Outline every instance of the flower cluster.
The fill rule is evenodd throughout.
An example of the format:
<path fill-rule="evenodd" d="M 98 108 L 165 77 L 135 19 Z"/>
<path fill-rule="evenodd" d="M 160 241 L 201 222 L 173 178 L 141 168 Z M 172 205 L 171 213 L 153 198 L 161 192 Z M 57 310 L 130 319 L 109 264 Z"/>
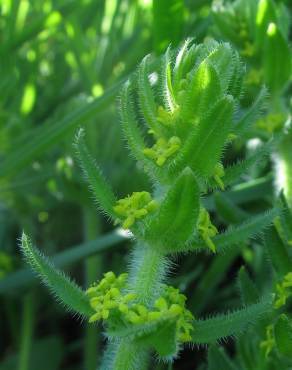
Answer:
<path fill-rule="evenodd" d="M 274 304 L 274 307 L 278 309 L 285 305 L 287 300 L 292 294 L 292 272 L 289 272 L 284 276 L 283 281 L 277 284 L 276 287 L 276 296 Z"/>
<path fill-rule="evenodd" d="M 176 136 L 172 136 L 167 142 L 167 140 L 163 138 L 159 138 L 155 144 L 150 148 L 146 148 L 142 151 L 146 156 L 155 161 L 155 163 L 159 166 L 163 166 L 166 161 L 170 157 L 178 151 L 181 145 L 181 140 Z"/>
<path fill-rule="evenodd" d="M 215 236 L 218 232 L 217 228 L 211 222 L 209 213 L 203 208 L 201 208 L 200 211 L 198 223 L 198 228 L 199 234 L 206 244 L 211 250 L 211 251 L 215 253 L 216 251 L 216 247 L 214 243 L 211 238 Z"/>
<path fill-rule="evenodd" d="M 122 227 L 126 229 L 130 228 L 135 222 L 135 221 L 144 217 L 149 213 L 153 212 L 157 208 L 157 204 L 151 197 L 150 193 L 145 191 L 140 192 L 134 192 L 131 196 L 118 200 L 116 204 L 113 209 L 119 218 L 118 221 L 122 222 Z"/>
<path fill-rule="evenodd" d="M 268 325 L 266 328 L 266 339 L 260 343 L 260 347 L 265 350 L 265 357 L 267 358 L 275 346 L 274 327 L 273 325 Z"/>
<path fill-rule="evenodd" d="M 98 284 L 94 285 L 87 289 L 86 293 L 89 298 L 91 306 L 95 312 L 90 318 L 88 322 L 94 322 L 102 319 L 104 320 L 108 319 L 111 310 L 118 307 L 118 301 L 121 305 L 125 302 L 121 302 L 121 291 L 125 286 L 128 275 L 127 273 L 122 274 L 117 277 L 112 271 L 105 273 L 104 277 Z M 134 298 L 132 297 L 128 297 L 128 298 Z"/>
<path fill-rule="evenodd" d="M 110 321 L 117 323 L 118 321 L 125 325 L 143 325 L 151 323 L 167 322 L 176 322 L 176 336 L 178 341 L 183 342 L 191 341 L 191 332 L 193 329 L 192 322 L 194 318 L 190 311 L 186 309 L 185 305 L 186 297 L 173 287 L 164 285 L 164 292 L 161 297 L 155 300 L 153 307 L 149 308 L 142 304 L 137 303 L 135 293 L 125 293 L 128 274 L 124 273 L 117 277 L 113 272 L 107 272 L 99 283 L 89 288 L 86 293 L 89 298 L 90 304 L 95 312 L 90 318 L 88 322 L 104 321 L 110 323 Z"/>

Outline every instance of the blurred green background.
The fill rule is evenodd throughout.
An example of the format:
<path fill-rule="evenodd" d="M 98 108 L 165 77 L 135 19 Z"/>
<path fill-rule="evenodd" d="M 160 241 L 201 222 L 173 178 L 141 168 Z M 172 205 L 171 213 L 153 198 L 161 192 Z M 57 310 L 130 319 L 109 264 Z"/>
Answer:
<path fill-rule="evenodd" d="M 46 255 L 53 256 L 54 261 L 85 287 L 100 278 L 106 270 L 123 271 L 130 248 L 129 238 L 98 213 L 74 157 L 73 140 L 78 127 L 85 127 L 89 147 L 119 196 L 124 196 L 130 192 L 149 189 L 149 182 L 129 156 L 123 140 L 117 108 L 121 85 L 131 75 L 142 58 L 149 52 L 158 57 L 170 43 L 174 48 L 189 36 L 200 42 L 209 37 L 225 40 L 230 36 L 220 29 L 220 17 L 215 17 L 211 10 L 212 2 L 208 0 L 138 0 L 43 0 L 0 0 L 0 255 L 0 370 L 55 370 L 59 369 L 82 370 L 95 370 L 105 344 L 100 329 L 74 318 L 58 305 L 27 269 L 20 257 L 17 240 L 24 229 Z M 196 294 L 190 294 L 190 306 L 196 313 L 216 307 L 216 311 L 236 305 L 236 286 L 226 286 L 226 280 L 233 276 L 244 258 L 237 254 L 221 257 L 212 265 L 208 256 L 180 257 L 180 266 L 173 269 L 180 274 L 172 281 L 182 289 L 192 293 L 196 281 Z M 259 171 L 251 172 L 247 181 L 259 176 L 260 182 L 251 182 L 244 191 L 235 189 L 233 197 L 238 204 L 258 200 L 250 209 L 265 210 L 270 202 L 260 197 L 271 197 L 273 189 L 269 170 L 263 165 Z M 196 369 L 204 363 L 205 349 L 201 348 L 192 353 L 186 349 L 182 360 L 177 361 L 173 369 Z M 289 22 L 284 17 L 292 3 L 288 0 L 280 3 L 286 35 L 289 35 Z M 261 61 L 257 54 L 249 60 L 247 55 L 248 70 L 261 67 Z M 246 99 L 252 99 L 259 90 L 260 80 L 251 86 Z M 228 155 L 230 160 L 242 152 L 243 144 L 239 142 L 236 150 Z M 209 198 L 209 209 L 214 210 L 219 198 Z M 211 293 L 220 285 L 226 287 L 213 298 Z M 171 369 L 168 365 L 156 363 L 154 369 Z M 229 39 L 240 50 L 246 46 Z M 206 270 L 210 272 L 198 281 L 198 276 Z M 289 101 L 289 91 L 283 101 Z M 264 129 L 261 136 L 268 135 Z M 208 293 L 201 299 L 208 287 Z"/>

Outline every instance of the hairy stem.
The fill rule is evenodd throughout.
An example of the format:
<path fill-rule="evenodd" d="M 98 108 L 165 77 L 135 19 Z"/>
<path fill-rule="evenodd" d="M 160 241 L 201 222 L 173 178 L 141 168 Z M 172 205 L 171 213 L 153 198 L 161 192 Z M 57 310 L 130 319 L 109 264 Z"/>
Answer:
<path fill-rule="evenodd" d="M 158 250 L 145 245 L 141 246 L 137 246 L 133 251 L 130 275 L 130 289 L 137 295 L 137 299 L 140 303 L 149 304 L 151 305 L 156 298 L 161 294 L 162 284 L 163 280 L 164 280 L 167 268 L 167 262 L 166 257 Z"/>
<path fill-rule="evenodd" d="M 137 296 L 137 301 L 141 303 L 151 305 L 157 297 L 161 294 L 162 286 L 167 270 L 167 263 L 166 258 L 162 253 L 155 249 L 144 245 L 142 246 L 138 246 L 133 250 L 130 274 L 130 291 L 134 292 Z M 129 339 L 122 339 L 117 345 L 114 359 L 112 365 L 112 370 L 146 370 L 148 361 L 148 351 L 139 346 L 133 341 L 129 341 Z"/>

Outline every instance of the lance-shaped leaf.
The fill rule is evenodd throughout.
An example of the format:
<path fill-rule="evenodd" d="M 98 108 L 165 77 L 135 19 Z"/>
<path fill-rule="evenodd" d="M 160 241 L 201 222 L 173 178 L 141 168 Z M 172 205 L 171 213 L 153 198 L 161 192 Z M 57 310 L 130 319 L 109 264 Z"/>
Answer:
<path fill-rule="evenodd" d="M 160 327 L 154 332 L 149 334 L 142 337 L 141 343 L 145 346 L 145 345 L 155 349 L 155 350 L 161 357 L 172 356 L 176 354 L 178 349 L 176 337 L 176 322 L 169 322 Z"/>
<path fill-rule="evenodd" d="M 91 190 L 99 207 L 109 216 L 115 218 L 115 214 L 113 210 L 113 207 L 116 202 L 116 199 L 114 194 L 110 187 L 107 183 L 101 171 L 90 154 L 88 150 L 84 141 L 84 131 L 80 129 L 76 137 L 75 147 L 77 151 L 77 157 L 79 161 L 82 168 L 84 174 L 89 184 Z"/>
<path fill-rule="evenodd" d="M 244 267 L 242 266 L 239 272 L 238 277 L 238 283 L 240 290 L 242 302 L 244 305 L 251 304 L 258 302 L 259 298 L 259 294 L 257 289 L 255 285 L 251 279 L 248 273 Z"/>
<path fill-rule="evenodd" d="M 233 97 L 229 96 L 225 96 L 218 100 L 208 114 L 199 122 L 197 126 L 189 136 L 184 145 L 180 150 L 171 169 L 173 172 L 177 172 L 188 166 L 192 168 L 194 172 L 196 172 L 203 176 L 208 177 L 213 173 L 215 165 L 218 163 L 231 126 L 234 107 Z"/>
<path fill-rule="evenodd" d="M 275 229 L 276 227 L 278 233 L 282 240 L 287 242 L 291 247 L 292 243 L 292 209 L 290 209 L 288 204 L 286 198 L 282 192 L 280 195 L 279 202 L 280 206 L 283 210 L 283 211 L 280 216 L 279 214 L 279 219 L 275 219 Z"/>
<path fill-rule="evenodd" d="M 152 161 L 143 154 L 145 147 L 144 139 L 142 131 L 138 125 L 132 101 L 131 92 L 131 85 L 129 80 L 124 85 L 122 91 L 120 102 L 120 111 L 124 135 L 127 141 L 128 147 L 130 149 L 131 153 L 136 160 L 144 163 L 146 171 L 152 176 L 157 173 L 157 168 Z M 146 90 L 143 92 L 146 94 L 144 97 L 143 93 L 140 97 L 145 104 L 145 107 L 143 104 L 142 112 L 144 109 L 147 114 L 146 118 L 150 120 L 150 116 L 153 108 L 150 100 L 147 102 L 148 96 L 150 99 L 150 91 L 147 90 L 147 85 L 145 85 Z M 142 64 L 142 72 L 140 71 L 138 80 L 143 84 L 140 80 L 142 79 L 143 63 Z M 144 89 L 141 85 L 139 89 Z M 150 121 L 147 121 L 150 126 Z"/>
<path fill-rule="evenodd" d="M 53 265 L 47 258 L 42 255 L 40 251 L 33 247 L 31 242 L 27 236 L 23 233 L 22 238 L 21 249 L 24 256 L 27 261 L 33 269 L 41 278 L 45 285 L 47 285 L 57 300 L 63 304 L 68 310 L 76 313 L 82 316 L 90 317 L 94 312 L 90 306 L 88 298 L 83 291 L 62 272 L 53 266 Z"/>
<path fill-rule="evenodd" d="M 194 326 L 194 330 L 192 335 L 192 339 L 195 344 L 211 344 L 221 340 L 223 340 L 230 336 L 237 336 L 246 330 L 249 326 L 254 324 L 265 315 L 271 311 L 272 307 L 272 301 L 271 297 L 266 297 L 259 302 L 245 307 L 233 312 L 221 315 L 218 315 L 208 319 L 195 321 Z"/>
<path fill-rule="evenodd" d="M 260 234 L 266 228 L 271 225 L 274 219 L 280 212 L 279 208 L 274 208 L 274 209 L 258 215 L 251 218 L 239 225 L 234 227 L 232 226 L 228 228 L 226 232 L 219 235 L 213 238 L 213 241 L 217 247 L 218 253 L 226 252 L 228 249 L 232 248 L 239 243 L 241 243 L 249 239 L 249 238 L 253 238 Z"/>
<path fill-rule="evenodd" d="M 142 61 L 138 69 L 137 76 L 138 91 L 140 108 L 147 125 L 155 132 L 159 133 L 163 130 L 163 126 L 158 123 L 157 116 L 157 106 L 155 101 L 153 92 L 150 84 L 149 77 L 149 60 L 150 56 L 148 54 Z M 125 86 L 124 90 L 123 99 L 127 99 L 126 103 L 129 104 L 128 93 L 127 91 L 130 87 Z M 124 119 L 127 119 L 126 115 L 123 113 Z"/>
<path fill-rule="evenodd" d="M 200 207 L 199 204 L 199 189 L 193 172 L 188 168 L 186 168 L 170 189 L 163 200 L 157 213 L 149 223 L 145 233 L 145 238 L 156 243 L 158 238 L 160 247 L 173 251 L 189 239 L 192 235 L 197 222 Z"/>
<path fill-rule="evenodd" d="M 236 125 L 234 129 L 235 134 L 240 135 L 244 134 L 245 133 L 250 129 L 252 125 L 262 113 L 265 107 L 267 100 L 268 93 L 266 88 L 264 86 L 259 93 L 256 99 L 252 105 L 242 116 L 239 121 Z"/>
<path fill-rule="evenodd" d="M 230 271 L 229 270 L 237 257 L 238 258 L 242 249 L 241 246 L 239 248 L 230 250 L 228 253 L 219 255 L 220 254 L 215 255 L 208 266 L 208 268 L 200 278 L 196 286 L 196 288 L 192 296 L 192 302 L 194 313 L 196 316 L 203 312 L 205 307 L 215 296 L 216 298 L 218 286 L 225 280 L 226 276 L 226 271 Z"/>
<path fill-rule="evenodd" d="M 218 44 L 217 48 L 209 54 L 207 60 L 212 63 L 220 77 L 220 81 L 223 92 L 227 92 L 228 88 L 232 74 L 234 65 L 233 64 L 233 52 L 229 43 L 222 43 Z"/>
<path fill-rule="evenodd" d="M 50 257 L 53 264 L 57 267 L 66 267 L 72 264 L 83 260 L 89 257 L 105 251 L 111 250 L 114 247 L 128 238 L 128 236 L 120 234 L 119 229 L 105 234 L 94 240 L 87 241 L 76 246 L 74 246 L 58 253 Z M 30 268 L 21 268 L 7 275 L 0 280 L 0 294 L 10 294 L 14 295 L 19 294 L 19 289 L 23 289 L 28 286 L 34 283 L 35 277 Z"/>
<path fill-rule="evenodd" d="M 274 333 L 276 345 L 279 352 L 284 355 L 292 358 L 292 323 L 290 319 L 284 314 L 283 314 L 281 315 L 280 315 L 274 327 Z"/>
<path fill-rule="evenodd" d="M 218 216 L 226 223 L 237 224 L 246 220 L 249 216 L 247 212 L 243 210 L 228 197 L 228 196 L 221 192 L 218 192 L 214 194 L 214 199 Z"/>
<path fill-rule="evenodd" d="M 171 52 L 170 48 L 168 48 L 164 55 L 163 59 L 161 77 L 162 81 L 161 86 L 162 84 L 162 91 L 164 99 L 164 103 L 167 110 L 167 111 L 172 112 L 177 108 L 177 104 L 175 98 L 172 83 L 172 78 L 171 57 Z"/>
<path fill-rule="evenodd" d="M 138 160 L 144 160 L 143 151 L 145 147 L 144 141 L 142 133 L 140 129 L 137 125 L 135 114 L 133 108 L 131 94 L 130 88 L 131 89 L 130 81 L 127 81 L 124 85 L 122 91 L 120 102 L 120 111 L 124 133 L 126 139 L 130 150 L 134 157 Z"/>
<path fill-rule="evenodd" d="M 192 51 L 189 47 L 192 41 L 192 39 L 188 38 L 184 43 L 182 47 L 179 50 L 176 56 L 175 63 L 173 70 L 173 81 L 174 91 L 178 90 L 180 86 L 181 80 L 185 77 L 184 75 L 186 72 L 186 68 L 190 69 L 189 61 L 189 57 L 191 53 L 192 55 Z"/>
<path fill-rule="evenodd" d="M 202 62 L 196 70 L 192 73 L 193 75 L 188 87 L 185 93 L 185 100 L 181 106 L 182 124 L 187 120 L 191 119 L 195 121 L 199 119 L 219 98 L 221 95 L 221 85 L 219 77 L 215 68 L 207 59 Z M 186 122 L 185 125 L 189 126 L 189 122 Z"/>
<path fill-rule="evenodd" d="M 264 161 L 268 156 L 274 147 L 270 142 L 265 144 L 258 149 L 251 155 L 247 158 L 232 165 L 224 169 L 224 176 L 222 179 L 225 186 L 232 184 L 236 181 L 253 166 L 258 165 Z"/>
<path fill-rule="evenodd" d="M 269 227 L 272 223 L 275 217 L 279 215 L 280 211 L 277 207 L 271 210 L 250 218 L 242 223 L 235 226 L 231 225 L 225 232 L 215 236 L 211 239 L 216 246 L 217 253 L 223 253 L 228 252 L 235 248 L 237 245 L 241 244 L 251 238 L 254 238 L 261 234 L 265 228 Z M 187 250 L 199 249 L 202 248 L 202 243 L 195 237 L 193 241 L 186 249 Z"/>
<path fill-rule="evenodd" d="M 230 96 L 225 96 L 217 102 L 207 117 L 202 119 L 199 125 L 193 149 L 193 155 L 190 159 L 190 167 L 195 171 L 197 171 L 207 177 L 211 175 L 214 170 L 215 165 L 219 162 L 225 142 L 231 127 L 234 104 L 233 98 Z M 203 157 L 205 160 L 201 161 Z"/>
<path fill-rule="evenodd" d="M 232 56 L 232 62 L 230 66 L 232 70 L 232 74 L 231 74 L 227 91 L 230 94 L 235 98 L 240 98 L 242 92 L 243 84 L 243 79 L 245 70 L 243 66 L 238 53 L 233 51 Z"/>
<path fill-rule="evenodd" d="M 271 22 L 276 22 L 277 19 L 275 6 L 272 0 L 259 0 L 258 5 L 258 7 L 256 17 L 256 44 L 258 49 L 261 50 L 262 46 L 263 46 L 265 41 L 267 28 L 268 28 L 268 24 Z"/>
<path fill-rule="evenodd" d="M 175 318 L 171 318 L 161 317 L 161 319 L 146 323 L 142 324 L 123 326 L 113 328 L 109 326 L 107 332 L 107 336 L 111 339 L 117 338 L 121 339 L 134 340 L 138 344 L 144 347 L 153 349 L 161 356 L 174 356 L 177 352 L 178 348 L 177 343 L 177 322 Z"/>
<path fill-rule="evenodd" d="M 280 91 L 289 80 L 291 77 L 291 55 L 288 44 L 283 35 L 281 31 L 275 23 L 270 23 L 267 29 L 267 33 L 265 42 L 263 58 L 263 65 L 264 77 L 268 87 L 272 93 L 276 93 Z"/>
<path fill-rule="evenodd" d="M 274 227 L 269 229 L 267 230 L 264 236 L 265 244 L 272 264 L 279 278 L 282 279 L 286 274 L 292 270 L 292 260 L 289 254 L 287 247 L 281 239 Z"/>

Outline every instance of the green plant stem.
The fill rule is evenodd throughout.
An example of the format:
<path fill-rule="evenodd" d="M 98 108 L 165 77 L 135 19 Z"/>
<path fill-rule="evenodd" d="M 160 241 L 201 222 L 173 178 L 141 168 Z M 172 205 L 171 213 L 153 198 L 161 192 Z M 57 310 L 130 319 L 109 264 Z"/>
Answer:
<path fill-rule="evenodd" d="M 98 361 L 98 356 L 100 344 L 100 336 L 99 332 L 96 327 L 89 324 L 87 324 L 85 328 L 84 355 L 84 368 L 87 370 L 96 370 L 97 365 Z M 90 208 L 85 208 L 83 213 L 84 223 L 84 232 L 85 240 L 89 241 L 95 239 L 100 229 L 100 224 L 99 219 L 95 211 Z M 97 255 L 89 258 L 85 261 L 85 272 L 86 286 L 88 286 L 98 279 L 101 273 L 102 259 L 102 255 Z"/>
<path fill-rule="evenodd" d="M 156 249 L 146 245 L 140 246 L 139 245 L 133 250 L 132 261 L 132 267 L 130 271 L 130 290 L 136 294 L 138 302 L 145 304 L 152 304 L 155 299 L 160 295 L 162 288 L 162 284 L 167 271 L 167 264 L 166 257 Z M 113 363 L 113 370 L 144 370 L 147 365 L 148 355 L 148 351 L 142 348 L 134 341 L 129 341 L 129 339 L 122 339 L 118 345 Z"/>
<path fill-rule="evenodd" d="M 34 319 L 34 305 L 33 292 L 30 292 L 25 295 L 23 302 L 22 324 L 21 333 L 20 352 L 19 357 L 18 370 L 30 370 L 30 357 L 32 346 L 33 335 Z"/>
<path fill-rule="evenodd" d="M 132 265 L 133 267 L 130 272 L 130 278 L 131 290 L 137 295 L 137 301 L 147 304 L 152 304 L 154 299 L 160 295 L 161 291 L 161 284 L 164 279 L 167 265 L 165 256 L 158 250 L 146 245 L 138 246 L 134 249 L 132 257 Z"/>

